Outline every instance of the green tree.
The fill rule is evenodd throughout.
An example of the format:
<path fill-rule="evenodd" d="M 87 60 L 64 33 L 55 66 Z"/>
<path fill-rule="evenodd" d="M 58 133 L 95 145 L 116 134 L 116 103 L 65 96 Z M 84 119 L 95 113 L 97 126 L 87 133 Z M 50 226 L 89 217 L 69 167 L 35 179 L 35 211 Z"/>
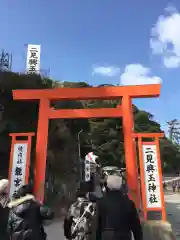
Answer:
<path fill-rule="evenodd" d="M 78 143 L 77 136 L 79 131 L 83 128 L 83 134 L 81 134 L 81 152 L 83 158 L 88 152 L 93 151 L 97 154 L 102 165 L 110 165 L 125 166 L 124 147 L 124 141 L 122 123 L 122 118 L 115 119 L 57 119 L 49 122 L 48 152 L 47 157 L 47 161 L 48 165 L 47 170 L 47 180 L 51 179 L 51 187 L 57 182 L 68 182 L 73 183 L 78 171 Z M 49 79 L 44 79 L 39 76 L 34 76 L 22 75 L 11 73 L 0 72 L 0 98 L 3 108 L 1 112 L 0 137 L 0 155 L 2 163 L 1 175 L 7 176 L 8 169 L 11 140 L 8 134 L 11 132 L 36 132 L 38 115 L 38 101 L 12 101 L 12 89 L 41 89 L 63 87 L 93 87 L 84 82 L 63 82 L 53 81 Z M 84 100 L 80 101 L 53 101 L 52 106 L 56 109 L 67 108 L 65 109 L 92 108 L 113 108 L 122 103 L 121 100 Z M 180 154 L 176 145 L 164 138 L 160 142 L 162 160 L 164 171 L 174 171 L 180 167 L 179 162 Z M 161 132 L 161 126 L 154 120 L 153 115 L 145 111 L 139 109 L 133 104 L 133 109 L 136 132 Z M 35 138 L 33 140 L 32 163 L 34 159 L 35 147 Z"/>

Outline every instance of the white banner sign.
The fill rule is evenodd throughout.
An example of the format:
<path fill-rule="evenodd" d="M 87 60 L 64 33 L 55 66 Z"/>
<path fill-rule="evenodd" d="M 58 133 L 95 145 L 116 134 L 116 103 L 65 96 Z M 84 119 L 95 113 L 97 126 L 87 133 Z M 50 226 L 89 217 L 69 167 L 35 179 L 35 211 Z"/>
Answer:
<path fill-rule="evenodd" d="M 91 164 L 96 164 L 96 159 L 99 157 L 92 152 L 89 152 L 86 156 L 88 160 L 89 160 Z"/>
<path fill-rule="evenodd" d="M 162 206 L 161 198 L 160 183 L 158 168 L 157 152 L 156 145 L 148 145 L 144 144 L 142 147 L 143 153 L 143 163 L 144 167 L 145 183 L 146 193 L 147 209 L 154 208 L 161 208 Z"/>
<path fill-rule="evenodd" d="M 90 162 L 88 156 L 89 155 L 86 155 L 85 160 L 85 164 L 84 168 L 85 174 L 84 173 L 85 177 L 85 181 L 87 182 L 91 180 L 91 169 Z"/>
<path fill-rule="evenodd" d="M 26 70 L 28 74 L 39 74 L 40 72 L 40 59 L 41 45 L 34 45 L 28 44 L 27 51 L 27 57 Z"/>
<path fill-rule="evenodd" d="M 92 173 L 96 172 L 96 168 L 97 164 L 96 165 L 96 160 L 98 157 L 96 154 L 95 156 L 93 152 L 89 152 L 85 157 L 85 181 L 90 181 L 91 177 L 91 173 Z"/>
<path fill-rule="evenodd" d="M 27 143 L 26 143 L 18 143 L 14 144 L 14 150 L 12 162 L 12 170 L 10 182 L 10 196 L 8 197 L 12 198 L 13 196 L 19 188 L 20 187 L 25 184 L 26 172 L 27 151 L 28 145 Z"/>

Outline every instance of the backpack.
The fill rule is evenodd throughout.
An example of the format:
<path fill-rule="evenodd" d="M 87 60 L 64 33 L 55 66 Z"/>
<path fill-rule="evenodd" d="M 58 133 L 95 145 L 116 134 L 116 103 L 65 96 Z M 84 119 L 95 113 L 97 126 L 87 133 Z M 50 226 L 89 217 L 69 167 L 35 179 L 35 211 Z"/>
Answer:
<path fill-rule="evenodd" d="M 71 213 L 70 213 L 73 218 L 72 226 L 71 227 L 71 232 L 72 236 L 75 235 L 86 235 L 90 233 L 91 225 L 91 221 L 94 214 L 94 207 L 92 203 L 85 199 L 79 198 L 71 207 Z"/>

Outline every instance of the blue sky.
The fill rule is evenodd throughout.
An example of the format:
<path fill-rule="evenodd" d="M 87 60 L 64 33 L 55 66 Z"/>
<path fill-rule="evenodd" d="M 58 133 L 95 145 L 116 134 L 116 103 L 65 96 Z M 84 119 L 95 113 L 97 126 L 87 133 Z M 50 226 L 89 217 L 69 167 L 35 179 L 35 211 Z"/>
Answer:
<path fill-rule="evenodd" d="M 165 0 L 151 1 L 138 0 L 136 1 L 128 0 L 124 1 L 114 0 L 54 0 L 50 1 L 44 0 L 19 1 L 1 0 L 1 21 L 0 26 L 1 30 L 0 47 L 13 54 L 13 70 L 21 72 L 25 70 L 26 58 L 26 49 L 25 44 L 41 44 L 41 68 L 46 69 L 50 68 L 52 78 L 57 80 L 74 81 L 85 81 L 91 84 L 101 84 L 105 83 L 118 84 L 137 84 L 141 83 L 146 84 L 162 81 L 162 89 L 160 99 L 141 99 L 136 101 L 137 106 L 152 113 L 165 129 L 165 124 L 167 120 L 175 118 L 180 118 L 180 112 L 178 106 L 179 101 L 180 73 L 180 62 L 179 58 L 180 54 L 180 2 L 176 1 L 170 2 Z"/>

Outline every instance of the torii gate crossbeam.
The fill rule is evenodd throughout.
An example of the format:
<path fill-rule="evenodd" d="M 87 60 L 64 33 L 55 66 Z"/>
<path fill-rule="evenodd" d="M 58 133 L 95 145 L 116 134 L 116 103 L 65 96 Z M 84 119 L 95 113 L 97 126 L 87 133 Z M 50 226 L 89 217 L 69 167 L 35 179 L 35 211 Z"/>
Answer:
<path fill-rule="evenodd" d="M 132 98 L 143 98 L 158 97 L 160 93 L 161 84 L 155 84 L 151 85 L 126 86 L 116 87 L 107 87 L 73 88 L 40 89 L 13 90 L 13 100 L 39 100 L 39 114 L 37 134 L 36 149 L 35 178 L 35 194 L 40 200 L 44 200 L 44 189 L 39 196 L 39 190 L 44 187 L 46 163 L 47 151 L 48 127 L 49 119 L 62 118 L 92 118 L 123 117 L 123 123 L 124 141 L 127 177 L 128 186 L 131 197 L 135 202 L 138 207 L 139 203 L 139 194 L 137 165 L 136 158 L 134 140 L 132 134 L 134 130 L 132 103 Z M 102 99 L 120 99 L 122 96 L 122 101 L 121 105 L 114 109 L 113 108 L 99 109 L 59 109 L 57 110 L 50 107 L 50 100 L 79 100 Z"/>

